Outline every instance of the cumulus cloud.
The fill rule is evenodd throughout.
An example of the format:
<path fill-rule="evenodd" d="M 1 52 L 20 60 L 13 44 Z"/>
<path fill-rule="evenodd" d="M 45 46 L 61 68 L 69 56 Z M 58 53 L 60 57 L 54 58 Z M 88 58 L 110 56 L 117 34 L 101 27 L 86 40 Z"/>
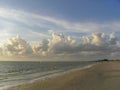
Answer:
<path fill-rule="evenodd" d="M 78 41 L 69 36 L 67 37 L 66 38 L 63 34 L 59 34 L 53 33 L 52 38 L 53 39 L 48 40 L 48 51 L 46 51 L 50 54 L 53 53 L 55 55 L 65 55 L 63 56 L 68 55 L 66 56 L 72 55 L 76 56 L 76 55 L 81 58 L 82 57 L 86 57 L 84 58 L 90 57 L 90 58 L 94 57 L 99 58 L 99 57 L 104 58 L 108 58 L 111 54 L 112 52 L 112 54 L 120 50 L 119 45 L 115 42 L 117 42 L 117 40 L 114 34 L 113 33 L 111 34 L 110 35 L 109 39 L 105 38 L 108 37 L 103 33 L 93 33 L 90 37 L 86 36 L 84 36 L 82 37 L 82 41 Z"/>
<path fill-rule="evenodd" d="M 33 53 L 34 55 L 41 56 L 46 56 L 48 49 L 48 40 L 44 39 L 42 42 L 37 45 L 35 45 L 32 47 Z"/>
<path fill-rule="evenodd" d="M 87 36 L 82 36 L 82 38 L 81 40 L 77 40 L 75 39 L 71 36 L 65 36 L 64 34 L 60 33 L 52 33 L 52 37 L 51 38 L 42 40 L 43 41 L 38 43 L 40 44 L 35 44 L 31 45 L 25 40 L 23 39 L 19 36 L 14 37 L 7 40 L 0 49 L 2 53 L 1 56 L 13 56 L 11 57 L 17 56 L 26 57 L 30 56 L 40 58 L 48 58 L 50 59 L 55 57 L 59 58 L 66 57 L 70 59 L 82 59 L 80 58 L 89 59 L 95 59 L 108 58 L 112 58 L 119 57 L 120 49 L 120 44 L 115 35 L 115 33 L 111 33 L 110 35 L 106 35 L 103 33 L 92 33 L 91 35 Z"/>
<path fill-rule="evenodd" d="M 110 36 L 110 44 L 115 45 L 117 43 L 117 39 L 115 35 L 115 33 L 111 33 Z"/>
<path fill-rule="evenodd" d="M 13 56 L 18 55 L 25 56 L 32 53 L 32 49 L 30 45 L 24 40 L 19 36 L 18 36 L 11 38 L 6 41 L 4 45 L 5 49 L 6 49 L 5 54 L 9 56 Z"/>
<path fill-rule="evenodd" d="M 102 23 L 96 22 L 74 22 L 63 19 L 51 17 L 31 12 L 24 11 L 12 9 L 4 8 L 0 8 L 0 23 L 1 27 L 0 28 L 1 32 L 0 37 L 0 48 L 0 55 L 3 56 L 22 56 L 26 57 L 30 56 L 35 57 L 63 57 L 78 58 L 78 59 L 83 58 L 108 58 L 119 57 L 120 49 L 120 43 L 117 39 L 115 33 L 111 33 L 109 36 L 108 33 L 113 32 L 119 32 L 120 30 L 120 22 L 118 21 L 113 22 L 111 21 Z M 84 36 L 76 36 L 78 34 L 73 34 L 73 32 L 76 33 L 83 33 L 87 34 L 91 32 L 106 32 L 106 34 L 104 33 L 93 33 L 90 35 Z M 66 34 L 72 33 L 73 36 L 67 36 L 61 33 L 53 33 L 55 32 L 62 32 Z M 4 41 L 5 39 L 16 35 L 16 34 L 20 34 L 20 36 L 18 36 L 11 38 L 6 41 Z M 39 43 L 40 44 L 34 44 L 30 45 L 31 41 Z M 25 39 L 29 40 L 30 44 L 25 40 L 23 39 Z M 25 32 L 21 32 L 22 29 Z M 53 34 L 50 36 L 51 32 Z M 77 39 L 73 37 L 77 37 Z M 26 34 L 26 35 L 23 34 L 27 33 Z M 42 42 L 37 42 L 40 41 Z"/>
<path fill-rule="evenodd" d="M 107 32 L 107 34 L 111 32 L 115 32 L 120 31 L 120 23 L 119 21 L 103 22 L 105 23 L 94 22 L 88 21 L 90 22 L 79 22 L 71 21 L 63 19 L 57 17 L 55 18 L 54 16 L 52 17 L 48 15 L 43 15 L 36 13 L 19 10 L 14 9 L 2 8 L 0 6 L 0 23 L 1 27 L 0 28 L 1 32 L 0 36 L 0 40 L 4 41 L 5 39 L 15 35 L 18 34 L 28 40 L 32 41 L 36 41 L 41 40 L 44 38 L 49 38 L 50 36 L 51 35 L 47 33 L 50 32 L 48 33 L 57 32 L 64 32 L 66 35 L 67 31 L 68 33 L 72 33 L 73 37 L 75 37 L 76 36 L 78 38 L 76 35 L 76 33 L 83 33 L 87 34 L 91 32 Z M 105 47 L 108 43 L 108 41 L 106 44 L 104 35 L 99 33 L 99 35 L 95 35 L 95 34 L 90 37 L 94 37 L 91 42 L 91 38 L 87 37 L 88 36 L 83 36 L 82 38 L 84 42 L 81 43 L 91 44 L 89 45 L 94 44 L 92 45 L 96 44 L 98 46 L 103 45 L 104 43 Z M 70 47 L 70 49 L 66 49 L 69 51 L 74 51 L 73 47 L 72 48 L 73 50 L 71 50 L 71 47 L 69 44 L 71 44 L 75 42 L 76 41 L 72 39 L 72 37 L 65 37 L 65 40 L 64 44 L 66 45 L 65 49 Z M 54 48 L 54 50 L 50 49 L 50 48 L 54 47 L 58 47 L 54 44 L 53 43 L 53 39 L 52 41 L 50 40 L 49 44 L 53 45 L 47 49 L 49 49 L 48 52 L 56 52 Z M 113 44 L 115 44 L 117 43 L 113 35 L 110 35 L 109 42 L 109 43 Z M 37 51 L 33 49 L 35 54 Z M 62 42 L 63 44 L 63 41 L 59 41 L 59 43 Z M 25 32 L 21 32 L 22 29 Z M 36 45 L 34 48 L 38 48 Z M 25 36 L 24 33 L 27 33 Z M 77 47 L 76 49 L 79 48 L 81 47 Z M 44 53 L 48 54 L 46 52 L 46 51 Z M 40 45 L 39 48 L 41 47 Z M 61 50 L 63 51 L 62 48 Z M 61 47 L 63 47 L 62 45 Z"/>
<path fill-rule="evenodd" d="M 71 37 L 70 36 L 66 37 L 62 34 L 53 33 L 52 35 L 52 39 L 47 40 L 49 41 L 48 46 L 49 46 L 48 51 L 48 52 L 53 53 L 64 54 L 72 51 L 72 50 L 76 45 L 77 43 L 75 39 Z"/>
<path fill-rule="evenodd" d="M 53 33 L 51 39 L 41 41 L 43 42 L 41 43 L 40 44 L 33 47 L 34 54 L 35 53 L 38 55 L 48 56 L 46 55 L 50 56 L 53 55 L 51 56 L 55 55 L 54 56 L 62 54 L 62 55 L 66 54 L 70 52 L 74 52 L 73 51 L 72 49 L 77 45 L 77 41 L 73 38 L 71 36 L 65 37 L 63 34 Z"/>

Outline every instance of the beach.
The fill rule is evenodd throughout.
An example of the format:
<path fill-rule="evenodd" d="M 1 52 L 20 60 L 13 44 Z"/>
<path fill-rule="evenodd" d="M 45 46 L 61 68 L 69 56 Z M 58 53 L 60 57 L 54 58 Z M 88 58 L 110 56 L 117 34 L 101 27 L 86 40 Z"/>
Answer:
<path fill-rule="evenodd" d="M 48 78 L 44 80 L 40 81 L 38 81 L 28 84 L 21 85 L 16 87 L 13 87 L 7 90 L 120 90 L 120 62 L 116 61 L 111 61 L 109 62 L 99 62 L 98 64 L 91 66 L 93 67 L 82 69 L 84 70 L 77 70 L 67 73 L 63 75 L 59 75 L 55 77 Z"/>

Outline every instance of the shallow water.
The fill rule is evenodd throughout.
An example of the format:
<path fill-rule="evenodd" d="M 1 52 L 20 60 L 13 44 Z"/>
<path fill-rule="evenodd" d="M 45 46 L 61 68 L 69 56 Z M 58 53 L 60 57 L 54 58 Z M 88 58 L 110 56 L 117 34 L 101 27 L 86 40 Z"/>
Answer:
<path fill-rule="evenodd" d="M 0 90 L 13 86 L 19 85 L 25 83 L 31 82 L 38 79 L 54 74 L 62 72 L 65 72 L 71 70 L 71 69 L 82 68 L 85 66 L 91 65 L 92 64 L 96 62 L 0 62 Z"/>

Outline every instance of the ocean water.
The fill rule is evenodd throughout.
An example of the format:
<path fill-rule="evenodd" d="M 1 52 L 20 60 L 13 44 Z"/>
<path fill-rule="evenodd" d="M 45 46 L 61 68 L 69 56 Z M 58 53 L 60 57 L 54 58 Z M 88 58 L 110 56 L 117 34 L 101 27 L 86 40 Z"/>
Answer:
<path fill-rule="evenodd" d="M 36 80 L 51 76 L 52 75 L 58 74 L 64 72 L 79 68 L 82 68 L 86 66 L 94 64 L 96 62 L 0 62 L 0 90 L 2 90 L 12 86 L 16 86 L 21 84 L 30 83 Z"/>

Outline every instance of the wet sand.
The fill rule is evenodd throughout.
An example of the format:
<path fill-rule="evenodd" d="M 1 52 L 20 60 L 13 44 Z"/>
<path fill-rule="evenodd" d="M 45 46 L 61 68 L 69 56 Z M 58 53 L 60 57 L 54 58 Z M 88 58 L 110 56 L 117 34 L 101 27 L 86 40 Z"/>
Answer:
<path fill-rule="evenodd" d="M 69 73 L 67 73 L 63 75 L 50 78 L 47 79 L 42 81 L 37 81 L 33 83 L 24 85 L 19 85 L 21 86 L 14 87 L 8 90 L 120 90 L 120 62 L 114 61 L 112 62 L 103 62 L 93 66 L 94 67 L 86 68 L 87 69 L 73 71 Z"/>

